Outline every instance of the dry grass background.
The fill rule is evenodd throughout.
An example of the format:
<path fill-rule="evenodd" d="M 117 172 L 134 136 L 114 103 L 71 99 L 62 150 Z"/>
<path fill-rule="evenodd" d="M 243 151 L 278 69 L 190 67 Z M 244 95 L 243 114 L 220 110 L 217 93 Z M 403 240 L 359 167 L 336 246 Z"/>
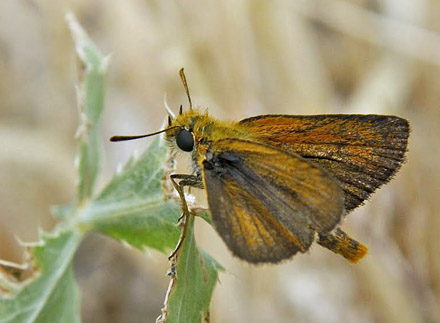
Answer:
<path fill-rule="evenodd" d="M 178 68 L 185 66 L 193 99 L 199 106 L 209 106 L 211 114 L 221 118 L 238 119 L 264 113 L 308 114 L 323 113 L 371 113 L 394 114 L 410 119 L 412 129 L 407 162 L 392 182 L 375 194 L 369 202 L 349 216 L 344 225 L 347 231 L 370 247 L 369 255 L 355 267 L 316 245 L 310 252 L 280 265 L 252 267 L 233 258 L 213 230 L 200 222 L 197 228 L 198 242 L 227 268 L 213 294 L 211 322 L 440 322 L 440 197 L 440 2 L 435 0 L 342 0 L 142 1 L 85 1 L 1 0 L 0 9 L 0 258 L 20 261 L 22 251 L 13 236 L 29 241 L 37 237 L 37 225 L 49 230 L 53 225 L 48 206 L 67 202 L 73 197 L 75 134 L 77 117 L 74 88 L 75 66 L 72 44 L 64 19 L 65 10 L 72 9 L 104 53 L 112 53 L 102 132 L 103 140 L 114 134 L 131 134 L 159 130 L 164 119 L 163 96 L 166 91 L 171 106 L 187 103 L 178 76 Z M 166 258 L 153 252 L 146 257 L 136 250 L 129 250 L 109 239 L 92 234 L 78 252 L 76 267 L 82 290 L 84 322 L 153 322 L 159 312 L 168 282 Z M 101 185 L 107 182 L 118 163 L 124 162 L 134 150 L 144 150 L 147 140 L 123 144 L 105 143 L 106 163 Z"/>

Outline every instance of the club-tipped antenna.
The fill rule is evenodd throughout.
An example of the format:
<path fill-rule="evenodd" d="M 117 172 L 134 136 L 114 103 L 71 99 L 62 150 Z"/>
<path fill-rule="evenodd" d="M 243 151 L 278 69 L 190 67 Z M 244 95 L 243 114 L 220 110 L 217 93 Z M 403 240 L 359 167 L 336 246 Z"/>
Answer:
<path fill-rule="evenodd" d="M 180 76 L 181 79 L 186 93 L 188 98 L 189 104 L 189 109 L 192 110 L 192 103 L 187 82 L 186 77 L 184 72 L 184 68 L 181 68 L 179 72 Z"/>
<path fill-rule="evenodd" d="M 129 136 L 112 136 L 110 139 L 111 142 L 115 142 L 133 140 L 143 138 L 156 135 L 167 131 L 176 128 L 180 126 L 173 126 L 153 133 L 141 135 Z"/>

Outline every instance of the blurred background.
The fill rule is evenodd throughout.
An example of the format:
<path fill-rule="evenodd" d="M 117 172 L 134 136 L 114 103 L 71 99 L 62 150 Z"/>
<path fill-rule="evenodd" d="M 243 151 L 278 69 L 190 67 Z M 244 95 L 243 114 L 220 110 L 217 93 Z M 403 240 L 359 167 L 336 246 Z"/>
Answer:
<path fill-rule="evenodd" d="M 103 187 L 118 165 L 125 162 L 134 151 L 143 151 L 149 140 L 110 145 L 107 138 L 115 134 L 137 134 L 161 129 L 166 113 L 162 103 L 166 92 L 170 106 L 186 105 L 186 98 L 178 76 L 179 67 L 185 67 L 193 101 L 217 117 L 239 120 L 249 116 L 267 113 L 305 114 L 336 113 L 364 113 L 395 114 L 408 119 L 412 125 L 407 162 L 392 182 L 378 191 L 367 204 L 350 214 L 343 225 L 345 231 L 369 246 L 369 254 L 358 265 L 352 266 L 342 258 L 316 245 L 308 253 L 276 266 L 252 266 L 233 258 L 212 228 L 198 220 L 196 229 L 198 244 L 212 254 L 227 270 L 221 275 L 212 300 L 211 322 L 440 322 L 440 171 L 440 2 L 435 0 L 322 0 L 162 1 L 158 0 L 86 1 L 1 0 L 0 9 L 0 258 L 21 262 L 23 251 L 15 237 L 25 241 L 36 240 L 38 226 L 48 231 L 55 225 L 49 211 L 50 206 L 68 203 L 74 195 L 75 171 L 73 163 L 76 146 L 74 138 L 78 117 L 74 87 L 76 70 L 73 46 L 64 18 L 67 9 L 74 11 L 81 23 L 105 54 L 111 54 L 102 137 L 105 147 L 105 167 L 100 182 Z M 168 282 L 166 257 L 153 251 L 146 256 L 137 250 L 130 250 L 108 238 L 92 234 L 83 243 L 76 260 L 76 273 L 82 289 L 83 322 L 153 322 L 160 312 Z"/>

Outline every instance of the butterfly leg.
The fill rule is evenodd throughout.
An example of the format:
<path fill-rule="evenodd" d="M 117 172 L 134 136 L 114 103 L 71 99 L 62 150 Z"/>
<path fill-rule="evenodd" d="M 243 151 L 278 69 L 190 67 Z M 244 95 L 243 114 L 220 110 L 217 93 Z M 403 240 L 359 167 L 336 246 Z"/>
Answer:
<path fill-rule="evenodd" d="M 342 229 L 338 228 L 330 232 L 324 234 L 320 233 L 319 235 L 318 244 L 336 253 L 341 255 L 345 258 L 351 263 L 356 263 L 367 254 L 368 248 L 359 242 L 353 239 L 346 234 Z"/>
<path fill-rule="evenodd" d="M 202 180 L 200 175 L 177 174 L 173 174 L 170 176 L 172 181 L 175 182 L 175 180 L 181 180 L 178 184 L 178 185 L 183 186 L 193 187 L 201 189 L 205 188 L 203 186 Z"/>
<path fill-rule="evenodd" d="M 183 204 L 182 195 L 184 199 L 184 195 L 185 194 L 181 195 L 183 192 L 183 187 L 186 186 L 190 188 L 193 187 L 201 189 L 205 188 L 203 186 L 202 180 L 200 175 L 177 174 L 176 174 L 174 174 L 170 176 L 172 181 L 173 181 L 173 185 L 179 193 L 179 197 L 181 198 Z M 185 214 L 183 214 L 179 217 L 178 222 L 180 223 L 184 217 Z M 180 180 L 180 182 L 176 184 L 176 180 Z M 180 187 L 179 189 L 175 186 L 177 185 Z M 179 192 L 179 191 L 181 187 L 182 192 Z M 187 205 L 185 209 L 188 209 Z M 186 201 L 185 199 L 185 203 L 186 205 Z M 185 207 L 184 205 L 183 208 Z"/>
<path fill-rule="evenodd" d="M 192 214 L 189 209 L 187 203 L 184 192 L 184 187 L 186 186 L 190 187 L 203 188 L 203 184 L 200 176 L 184 174 L 172 174 L 170 177 L 174 187 L 178 193 L 182 203 L 182 209 L 183 213 L 181 217 L 179 218 L 179 222 L 183 227 L 179 240 L 175 248 L 169 256 L 168 259 L 171 260 L 176 254 L 180 248 L 186 236 L 187 231 L 188 227 L 188 223 L 187 218 Z"/>

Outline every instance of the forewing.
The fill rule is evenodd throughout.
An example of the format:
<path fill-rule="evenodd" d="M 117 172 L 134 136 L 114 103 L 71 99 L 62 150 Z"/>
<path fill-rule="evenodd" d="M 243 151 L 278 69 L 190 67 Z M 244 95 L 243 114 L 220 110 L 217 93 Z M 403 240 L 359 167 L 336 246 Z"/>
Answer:
<path fill-rule="evenodd" d="M 253 142 L 238 140 L 222 140 L 212 144 L 207 154 L 208 159 L 203 162 L 203 177 L 209 205 L 214 226 L 225 242 L 236 256 L 253 263 L 268 262 L 276 262 L 288 258 L 299 251 L 305 252 L 313 241 L 315 231 L 327 232 L 333 229 L 339 222 L 343 213 L 343 193 L 337 181 L 325 171 L 313 165 L 297 155 L 284 152 L 276 148 Z"/>
<path fill-rule="evenodd" d="M 345 194 L 345 207 L 347 211 L 354 209 L 372 194 L 378 187 L 387 182 L 397 171 L 404 161 L 409 133 L 409 123 L 404 119 L 393 116 L 371 115 L 327 115 L 305 116 L 273 115 L 263 115 L 240 121 L 240 125 L 248 128 L 247 131 L 253 135 L 253 140 L 277 147 L 299 155 L 331 172 L 340 182 Z"/>

